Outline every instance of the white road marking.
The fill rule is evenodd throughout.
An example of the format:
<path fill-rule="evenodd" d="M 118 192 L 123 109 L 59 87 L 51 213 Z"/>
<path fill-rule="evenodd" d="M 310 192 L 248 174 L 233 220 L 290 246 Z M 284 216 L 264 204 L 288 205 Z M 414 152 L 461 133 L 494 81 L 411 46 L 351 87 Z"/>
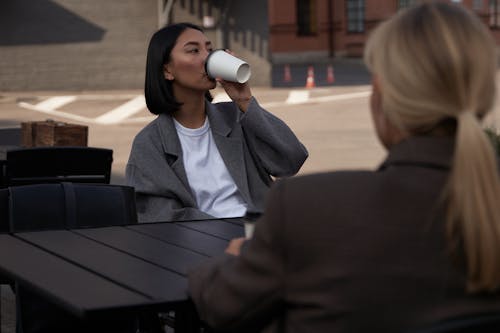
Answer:
<path fill-rule="evenodd" d="M 77 98 L 79 100 L 87 100 L 98 101 L 105 100 L 109 101 L 118 100 L 132 99 L 138 96 L 137 92 L 134 94 L 105 94 L 107 95 L 90 94 L 78 95 Z"/>
<path fill-rule="evenodd" d="M 157 117 L 153 115 L 132 118 L 132 116 L 147 107 L 143 95 L 128 95 L 127 97 L 132 99 L 116 108 L 109 111 L 95 118 L 91 118 L 74 114 L 57 109 L 62 107 L 77 100 L 114 100 L 109 95 L 84 95 L 80 96 L 53 96 L 37 104 L 32 104 L 24 102 L 17 103 L 19 106 L 27 109 L 44 113 L 51 115 L 87 123 L 106 125 L 121 123 L 132 123 L 149 122 Z M 316 97 L 310 97 L 310 91 L 298 90 L 292 90 L 285 101 L 262 103 L 262 108 L 284 107 L 291 105 L 326 102 L 368 97 L 371 91 L 364 91 L 349 93 Z M 215 94 L 214 103 L 226 101 L 230 101 L 229 96 L 224 92 Z M 116 99 L 123 98 L 123 95 L 116 95 Z"/>
<path fill-rule="evenodd" d="M 335 95 L 324 96 L 313 98 L 312 98 L 308 101 L 313 102 L 326 102 L 333 101 L 350 99 L 355 98 L 359 98 L 366 97 L 370 96 L 371 92 L 372 91 L 363 91 L 361 92 L 350 93 Z"/>
<path fill-rule="evenodd" d="M 146 107 L 143 95 L 136 96 L 130 101 L 96 118 L 91 118 L 74 114 L 56 109 L 81 98 L 80 96 L 57 96 L 51 97 L 35 105 L 24 102 L 18 103 L 18 106 L 31 110 L 40 112 L 51 115 L 87 123 L 104 124 L 115 124 L 120 122 L 140 111 Z"/>
<path fill-rule="evenodd" d="M 59 108 L 76 100 L 76 96 L 56 96 L 47 99 L 35 105 L 36 107 L 40 109 L 51 110 L 55 110 Z"/>
<path fill-rule="evenodd" d="M 140 95 L 112 110 L 94 119 L 95 122 L 101 124 L 114 124 L 119 123 L 137 113 L 146 108 L 145 98 L 144 95 Z"/>
<path fill-rule="evenodd" d="M 307 102 L 309 100 L 310 92 L 305 90 L 294 90 L 289 93 L 287 100 L 286 99 L 285 104 L 299 104 Z"/>
<path fill-rule="evenodd" d="M 28 104 L 30 103 L 20 102 L 18 105 L 21 107 L 31 110 L 40 112 L 52 115 L 70 119 L 83 122 L 92 123 L 94 122 L 92 118 L 85 117 L 65 112 L 46 108 L 41 108 L 39 105 L 40 103 L 36 105 Z"/>
<path fill-rule="evenodd" d="M 369 91 L 363 91 L 361 92 L 351 93 L 332 95 L 316 97 L 312 97 L 306 100 L 300 102 L 296 102 L 292 105 L 302 104 L 335 101 L 340 100 L 345 100 L 349 99 L 356 98 L 368 97 L 371 92 Z M 281 107 L 292 104 L 280 101 L 281 102 L 275 102 L 263 103 L 260 105 L 264 108 Z"/>
<path fill-rule="evenodd" d="M 156 119 L 157 116 L 153 115 L 149 115 L 151 116 L 138 117 L 127 119 L 125 119 L 121 122 L 124 123 L 137 123 L 150 122 L 155 119 Z"/>

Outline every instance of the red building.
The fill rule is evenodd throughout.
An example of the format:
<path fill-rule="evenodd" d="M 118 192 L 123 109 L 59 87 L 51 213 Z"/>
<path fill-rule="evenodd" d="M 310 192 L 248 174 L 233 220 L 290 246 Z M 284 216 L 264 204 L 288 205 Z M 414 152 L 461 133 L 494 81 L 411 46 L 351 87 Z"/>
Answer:
<path fill-rule="evenodd" d="M 320 58 L 329 57 L 358 57 L 362 55 L 364 44 L 370 31 L 379 23 L 404 8 L 416 2 L 415 0 L 344 0 L 298 0 L 294 1 L 284 0 L 269 0 L 269 44 L 270 52 L 275 60 L 295 59 L 316 57 Z M 453 1 L 461 4 L 477 13 L 490 28 L 498 43 L 500 39 L 499 27 L 500 23 L 499 9 L 500 5 L 498 0 L 464 0 L 460 1 Z"/>
<path fill-rule="evenodd" d="M 290 64 L 301 64 L 305 66 L 312 63 L 330 63 L 337 58 L 359 58 L 363 52 L 364 45 L 371 30 L 379 23 L 419 0 L 255 0 L 249 1 L 227 0 L 157 0 L 164 4 L 160 8 L 169 8 L 170 12 L 167 16 L 170 22 L 189 21 L 205 26 L 207 35 L 215 42 L 216 47 L 230 48 L 254 65 L 252 79 L 257 85 L 272 85 L 277 74 L 283 76 L 283 66 Z M 496 40 L 500 44 L 500 0 L 442 0 L 457 2 L 477 13 L 490 28 Z"/>

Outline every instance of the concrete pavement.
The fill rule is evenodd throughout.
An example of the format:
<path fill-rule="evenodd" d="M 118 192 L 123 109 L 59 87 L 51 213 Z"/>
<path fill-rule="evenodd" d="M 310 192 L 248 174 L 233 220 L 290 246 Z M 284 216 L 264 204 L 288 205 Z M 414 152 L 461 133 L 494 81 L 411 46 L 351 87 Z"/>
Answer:
<path fill-rule="evenodd" d="M 345 152 L 346 145 L 356 148 L 357 133 L 366 133 L 361 140 L 369 142 L 362 147 L 375 147 L 375 152 L 380 150 L 369 126 L 369 119 L 367 115 L 367 97 L 370 89 L 367 85 L 356 86 L 334 86 L 310 89 L 298 88 L 274 88 L 254 87 L 253 92 L 261 105 L 287 122 L 312 153 L 302 172 L 311 172 L 346 166 L 353 167 L 358 166 L 355 149 L 351 152 Z M 141 91 L 103 91 L 99 92 L 44 92 L 0 93 L 0 126 L 17 126 L 23 121 L 44 120 L 48 118 L 60 121 L 89 125 L 89 146 L 112 148 L 114 152 L 113 173 L 112 183 L 123 183 L 124 170 L 133 138 L 138 131 L 154 118 L 145 108 L 134 111 L 129 117 L 121 119 L 117 122 L 99 123 L 98 119 L 110 119 L 109 115 L 126 104 L 142 95 Z M 228 99 L 221 89 L 217 88 L 212 92 L 216 100 Z M 340 159 L 328 159 L 324 156 L 340 155 L 344 156 Z M 51 112 L 46 107 L 51 105 L 56 107 Z M 330 150 L 340 149 L 339 153 Z M 360 167 L 368 165 L 361 162 Z"/>

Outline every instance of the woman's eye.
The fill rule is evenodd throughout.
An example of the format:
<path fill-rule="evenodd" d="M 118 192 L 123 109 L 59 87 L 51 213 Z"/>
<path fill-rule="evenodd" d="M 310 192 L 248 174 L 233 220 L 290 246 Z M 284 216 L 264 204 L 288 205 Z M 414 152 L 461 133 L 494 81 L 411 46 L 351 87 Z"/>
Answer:
<path fill-rule="evenodd" d="M 198 53 L 199 51 L 199 49 L 195 48 L 197 49 L 193 49 L 187 51 L 190 53 Z"/>

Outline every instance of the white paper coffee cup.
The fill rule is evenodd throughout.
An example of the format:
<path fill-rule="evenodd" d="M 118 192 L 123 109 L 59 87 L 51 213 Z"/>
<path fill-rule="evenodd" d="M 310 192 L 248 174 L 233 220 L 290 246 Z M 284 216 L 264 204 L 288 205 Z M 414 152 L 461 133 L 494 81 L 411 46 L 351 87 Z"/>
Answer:
<path fill-rule="evenodd" d="M 207 75 L 212 78 L 220 78 L 227 81 L 242 83 L 248 81 L 251 75 L 251 70 L 249 64 L 225 51 L 219 49 L 210 53 L 206 59 L 205 68 Z"/>
<path fill-rule="evenodd" d="M 244 225 L 245 238 L 248 239 L 252 238 L 254 231 L 255 226 L 255 222 L 246 221 L 245 220 Z"/>
<path fill-rule="evenodd" d="M 248 210 L 250 211 L 247 211 L 244 217 L 244 225 L 245 237 L 248 239 L 252 238 L 257 220 L 259 219 L 262 214 L 262 212 L 253 210 Z"/>

